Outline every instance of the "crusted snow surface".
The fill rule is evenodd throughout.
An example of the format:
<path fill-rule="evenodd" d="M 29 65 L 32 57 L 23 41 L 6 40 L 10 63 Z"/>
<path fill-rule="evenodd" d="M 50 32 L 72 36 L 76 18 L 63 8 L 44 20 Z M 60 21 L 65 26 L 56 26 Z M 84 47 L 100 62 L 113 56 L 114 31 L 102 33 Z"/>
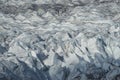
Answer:
<path fill-rule="evenodd" d="M 0 0 L 0 80 L 120 80 L 120 0 Z"/>

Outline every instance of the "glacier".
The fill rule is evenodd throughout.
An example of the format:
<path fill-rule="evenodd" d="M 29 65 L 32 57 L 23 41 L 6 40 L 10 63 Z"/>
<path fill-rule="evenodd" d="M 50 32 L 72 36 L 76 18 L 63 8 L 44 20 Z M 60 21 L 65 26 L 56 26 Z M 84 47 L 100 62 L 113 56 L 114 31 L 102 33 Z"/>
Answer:
<path fill-rule="evenodd" d="M 0 80 L 120 80 L 120 0 L 0 0 Z"/>

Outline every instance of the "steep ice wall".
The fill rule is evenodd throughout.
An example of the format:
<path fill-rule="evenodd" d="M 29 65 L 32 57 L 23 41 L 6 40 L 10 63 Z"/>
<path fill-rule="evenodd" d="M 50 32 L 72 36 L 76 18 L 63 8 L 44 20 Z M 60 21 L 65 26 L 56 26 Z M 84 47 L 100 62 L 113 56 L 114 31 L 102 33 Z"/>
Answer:
<path fill-rule="evenodd" d="M 0 80 L 120 80 L 120 0 L 0 0 Z"/>

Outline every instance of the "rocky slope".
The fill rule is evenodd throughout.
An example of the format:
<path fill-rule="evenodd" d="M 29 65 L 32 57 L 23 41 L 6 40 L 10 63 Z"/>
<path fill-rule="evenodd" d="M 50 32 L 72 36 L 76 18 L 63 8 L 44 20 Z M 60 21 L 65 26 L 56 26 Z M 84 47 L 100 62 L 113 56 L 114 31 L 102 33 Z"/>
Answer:
<path fill-rule="evenodd" d="M 0 80 L 120 80 L 120 0 L 0 0 Z"/>

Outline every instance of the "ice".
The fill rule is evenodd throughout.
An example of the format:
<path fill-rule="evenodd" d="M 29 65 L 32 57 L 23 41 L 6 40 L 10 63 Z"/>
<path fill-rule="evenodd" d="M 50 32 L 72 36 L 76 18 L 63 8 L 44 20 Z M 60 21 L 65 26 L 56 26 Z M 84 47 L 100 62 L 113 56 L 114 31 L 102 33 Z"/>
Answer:
<path fill-rule="evenodd" d="M 120 80 L 120 40 L 120 0 L 0 0 L 0 80 Z"/>

